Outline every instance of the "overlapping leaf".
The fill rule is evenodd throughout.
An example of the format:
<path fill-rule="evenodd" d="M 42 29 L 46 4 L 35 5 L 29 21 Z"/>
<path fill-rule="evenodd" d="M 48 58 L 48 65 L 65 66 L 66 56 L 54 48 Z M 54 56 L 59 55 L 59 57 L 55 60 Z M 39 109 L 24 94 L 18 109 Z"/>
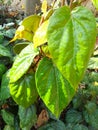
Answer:
<path fill-rule="evenodd" d="M 21 106 L 19 106 L 19 112 L 18 112 L 20 120 L 20 126 L 21 128 L 30 130 L 30 129 L 34 124 L 35 126 L 35 124 L 37 120 L 36 109 L 34 105 L 29 106 L 31 107 L 25 108 Z"/>
<path fill-rule="evenodd" d="M 32 41 L 33 40 L 33 36 L 39 25 L 40 20 L 40 16 L 34 15 L 32 15 L 28 17 L 23 20 L 21 24 L 16 31 L 14 38 L 11 40 L 11 42 L 16 40 L 17 39 L 25 39 L 29 41 Z"/>
<path fill-rule="evenodd" d="M 52 60 L 47 58 L 43 58 L 41 62 L 39 64 L 36 74 L 36 83 L 38 92 L 40 96 L 46 105 L 52 112 L 53 113 L 58 117 L 63 109 L 66 107 L 71 100 L 75 92 L 75 91 L 69 83 L 63 76 L 61 73 L 53 63 Z"/>
<path fill-rule="evenodd" d="M 48 20 L 44 22 L 38 29 L 35 33 L 33 40 L 35 48 L 36 47 L 37 47 L 47 42 L 47 29 L 49 20 L 48 22 Z"/>
<path fill-rule="evenodd" d="M 36 100 L 38 95 L 35 84 L 35 75 L 33 74 L 27 74 L 25 75 L 20 79 L 16 82 L 14 83 L 12 83 L 8 86 L 10 86 L 10 92 L 12 96 L 16 103 L 24 107 L 27 107 L 34 103 Z"/>
<path fill-rule="evenodd" d="M 48 35 L 47 41 L 48 39 L 48 44 L 50 53 L 55 63 L 60 71 L 63 75 L 69 82 L 71 84 L 76 88 L 77 88 L 78 84 L 83 76 L 85 70 L 87 66 L 88 62 L 93 50 L 96 38 L 96 23 L 95 19 L 93 15 L 89 10 L 84 7 L 78 7 L 71 11 L 70 10 L 68 7 L 64 6 L 56 10 L 49 20 L 48 32 L 47 37 Z"/>
<path fill-rule="evenodd" d="M 9 57 L 12 58 L 11 52 L 5 47 L 2 45 L 0 45 L 0 57 L 3 56 Z"/>
<path fill-rule="evenodd" d="M 98 0 L 92 0 L 93 3 L 96 8 L 98 9 Z"/>
<path fill-rule="evenodd" d="M 29 45 L 23 49 L 19 55 L 20 56 L 17 56 L 13 65 L 10 71 L 10 82 L 15 82 L 23 76 L 27 71 L 31 65 L 33 61 L 35 56 L 38 54 L 38 50 L 36 49 L 34 49 L 33 44 L 31 44 Z"/>

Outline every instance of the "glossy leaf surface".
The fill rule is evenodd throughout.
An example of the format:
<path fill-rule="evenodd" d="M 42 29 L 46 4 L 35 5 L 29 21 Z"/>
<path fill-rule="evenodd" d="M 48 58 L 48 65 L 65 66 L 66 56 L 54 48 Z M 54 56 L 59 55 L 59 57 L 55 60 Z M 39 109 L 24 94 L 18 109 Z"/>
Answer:
<path fill-rule="evenodd" d="M 92 0 L 93 3 L 96 8 L 98 9 L 98 0 Z"/>
<path fill-rule="evenodd" d="M 36 47 L 37 47 L 47 42 L 47 29 L 49 20 L 48 22 L 48 20 L 46 21 L 39 27 L 35 33 L 33 40 L 35 48 Z"/>
<path fill-rule="evenodd" d="M 63 75 L 69 82 L 70 84 L 76 88 L 77 88 L 78 84 L 82 78 L 88 63 L 90 57 L 94 48 L 94 46 L 96 39 L 96 24 L 95 19 L 93 15 L 89 10 L 84 7 L 78 7 L 71 11 L 70 10 L 68 7 L 64 6 L 56 10 L 49 20 L 48 33 L 48 42 L 49 50 L 54 62 Z"/>
<path fill-rule="evenodd" d="M 38 50 L 34 49 L 33 45 L 31 44 L 29 45 L 22 50 L 20 54 L 16 57 L 15 61 L 10 71 L 10 82 L 15 82 L 23 76 L 27 71 L 31 65 L 33 61 L 35 56 L 38 54 Z"/>
<path fill-rule="evenodd" d="M 58 117 L 63 109 L 66 107 L 71 100 L 73 96 L 75 91 L 69 83 L 63 76 L 57 68 L 53 63 L 51 59 L 45 58 L 43 58 L 41 62 L 39 64 L 36 74 L 36 83 L 38 92 L 40 96 L 46 105 L 56 117 Z"/>
<path fill-rule="evenodd" d="M 29 41 L 32 41 L 33 40 L 33 36 L 39 25 L 40 20 L 40 16 L 34 15 L 32 15 L 28 17 L 23 20 L 21 24 L 16 31 L 14 38 L 11 40 L 11 42 L 16 40 L 17 39 L 25 39 Z"/>
<path fill-rule="evenodd" d="M 18 112 L 20 120 L 20 127 L 23 128 L 28 128 L 28 130 L 34 125 L 35 125 L 35 124 L 37 120 L 36 109 L 34 105 L 29 106 L 31 107 L 25 108 L 21 106 L 19 106 L 19 112 Z"/>
<path fill-rule="evenodd" d="M 21 79 L 20 78 L 17 82 L 10 84 L 10 92 L 12 96 L 16 103 L 24 107 L 28 107 L 29 106 L 36 101 L 38 95 L 35 84 L 35 75 L 33 74 L 28 74 L 24 75 Z"/>
<path fill-rule="evenodd" d="M 18 54 L 22 51 L 22 48 L 23 50 L 26 46 L 30 44 L 30 42 L 21 42 L 23 43 L 19 43 L 14 46 L 14 48 L 13 48 L 15 53 Z"/>

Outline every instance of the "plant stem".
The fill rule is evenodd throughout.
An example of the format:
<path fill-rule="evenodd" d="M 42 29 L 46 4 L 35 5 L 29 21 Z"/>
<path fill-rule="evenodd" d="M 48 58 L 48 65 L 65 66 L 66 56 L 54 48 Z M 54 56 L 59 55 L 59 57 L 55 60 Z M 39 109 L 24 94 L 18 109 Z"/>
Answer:
<path fill-rule="evenodd" d="M 61 6 L 64 6 L 65 4 L 65 0 L 61 0 Z"/>
<path fill-rule="evenodd" d="M 72 5 L 72 4 L 74 0 L 70 0 L 70 4 L 69 5 L 71 9 Z"/>

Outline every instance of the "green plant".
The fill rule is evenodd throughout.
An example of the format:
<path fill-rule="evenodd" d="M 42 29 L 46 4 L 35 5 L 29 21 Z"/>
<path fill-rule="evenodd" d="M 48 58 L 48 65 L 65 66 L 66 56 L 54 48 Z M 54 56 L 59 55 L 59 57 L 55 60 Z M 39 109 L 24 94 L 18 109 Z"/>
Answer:
<path fill-rule="evenodd" d="M 13 41 L 17 39 L 26 39 L 30 43 L 23 49 L 22 49 L 15 59 L 12 67 L 10 70 L 10 82 L 9 86 L 10 88 L 10 92 L 13 98 L 17 104 L 21 105 L 24 107 L 28 107 L 33 104 L 37 101 L 37 97 L 40 97 L 53 114 L 57 117 L 59 117 L 64 108 L 69 104 L 75 94 L 79 84 L 84 74 L 88 64 L 90 57 L 93 52 L 96 39 L 96 23 L 95 18 L 91 11 L 81 6 L 74 7 L 72 1 L 69 6 L 55 7 L 56 3 L 53 3 L 53 6 L 47 12 L 47 5 L 44 0 L 42 8 L 43 15 L 39 16 L 40 15 L 33 15 L 26 18 L 22 21 L 22 23 L 17 30 L 15 36 L 12 40 Z M 22 48 L 23 43 L 20 47 Z"/>

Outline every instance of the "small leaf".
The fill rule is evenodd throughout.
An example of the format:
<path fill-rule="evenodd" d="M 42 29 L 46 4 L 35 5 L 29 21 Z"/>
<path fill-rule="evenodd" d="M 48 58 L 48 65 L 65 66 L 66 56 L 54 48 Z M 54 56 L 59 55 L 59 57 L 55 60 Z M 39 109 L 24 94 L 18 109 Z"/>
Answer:
<path fill-rule="evenodd" d="M 7 69 L 5 65 L 1 63 L 0 64 L 0 80 L 1 80 L 3 75 L 6 71 Z"/>
<path fill-rule="evenodd" d="M 2 109 L 1 114 L 3 118 L 3 119 L 7 125 L 15 126 L 14 125 L 14 115 L 11 113 L 5 110 L 3 110 Z"/>
<path fill-rule="evenodd" d="M 98 0 L 92 0 L 93 3 L 96 8 L 98 9 Z"/>
<path fill-rule="evenodd" d="M 2 78 L 1 86 L 0 91 L 0 100 L 4 100 L 10 97 L 9 84 L 9 72 L 8 72 L 4 74 Z"/>
<path fill-rule="evenodd" d="M 47 0 L 43 0 L 41 9 L 43 13 L 46 13 L 47 9 Z"/>
<path fill-rule="evenodd" d="M 81 124 L 78 124 L 74 126 L 72 130 L 89 130 L 87 127 Z"/>
<path fill-rule="evenodd" d="M 88 64 L 88 68 L 91 69 L 98 69 L 98 57 L 91 57 L 89 63 Z"/>
<path fill-rule="evenodd" d="M 23 20 L 21 24 L 16 31 L 14 38 L 9 42 L 11 42 L 15 41 L 17 39 L 25 39 L 31 42 L 32 42 L 33 38 L 33 36 L 39 25 L 40 20 L 40 16 L 34 15 L 32 15 L 28 17 Z"/>
<path fill-rule="evenodd" d="M 68 8 L 70 7 L 63 6 L 55 11 L 53 15 L 50 17 L 49 22 L 47 35 L 47 39 L 49 48 L 50 55 L 52 56 L 53 60 L 57 67 L 66 79 L 71 85 L 77 89 L 78 85 L 80 81 L 83 77 L 85 70 L 88 64 L 89 59 L 94 49 L 94 45 L 96 40 L 96 23 L 95 18 L 92 13 L 92 12 L 87 9 L 86 8 L 81 6 L 79 7 L 74 8 L 71 13 L 71 10 Z"/>
<path fill-rule="evenodd" d="M 28 107 L 35 102 L 38 96 L 38 94 L 36 89 L 35 80 L 35 75 L 33 74 L 27 74 L 25 75 L 20 79 L 16 82 L 14 83 L 12 83 L 8 86 L 10 86 L 10 93 L 17 104 L 18 104 L 24 107 Z"/>
<path fill-rule="evenodd" d="M 66 120 L 67 125 L 68 123 L 75 124 L 83 122 L 82 121 L 82 114 L 79 112 L 73 109 L 72 110 L 68 110 L 66 114 L 66 118 L 65 116 Z"/>
<path fill-rule="evenodd" d="M 57 68 L 52 62 L 51 59 L 45 58 L 43 58 L 39 64 L 38 69 L 37 69 L 35 77 L 36 77 L 36 83 L 38 92 L 40 96 L 46 105 L 50 110 L 56 117 L 60 117 L 59 116 L 61 112 L 69 103 L 72 99 L 73 95 L 74 95 L 75 91 L 69 83 L 63 76 Z"/>
<path fill-rule="evenodd" d="M 0 58 L 1 56 L 5 56 L 11 58 L 12 58 L 11 52 L 5 47 L 2 45 L 0 45 Z"/>
<path fill-rule="evenodd" d="M 11 125 L 6 125 L 4 128 L 4 130 L 15 130 L 14 127 L 10 126 Z"/>
<path fill-rule="evenodd" d="M 30 42 L 21 42 L 23 43 L 19 43 L 14 46 L 14 48 L 13 48 L 15 53 L 18 54 L 22 51 L 20 50 L 23 50 L 26 46 L 30 44 Z"/>
<path fill-rule="evenodd" d="M 41 46 L 43 44 L 47 42 L 47 29 L 49 20 L 48 22 L 48 20 L 46 21 L 39 27 L 35 33 L 33 40 L 34 46 L 35 47 Z"/>
<path fill-rule="evenodd" d="M 37 120 L 36 109 L 34 105 L 31 106 L 27 108 L 25 108 L 21 106 L 19 106 L 19 112 L 18 112 L 20 120 L 20 126 L 21 128 L 25 128 L 25 127 L 29 129 L 27 130 L 31 130 L 30 129 L 34 124 L 35 126 L 35 124 Z"/>
<path fill-rule="evenodd" d="M 60 120 L 56 121 L 53 121 L 39 128 L 38 130 L 67 130 L 65 128 L 65 124 L 61 121 Z"/>
<path fill-rule="evenodd" d="M 38 55 L 38 50 L 36 49 L 34 49 L 33 44 L 31 44 L 29 45 L 22 50 L 20 54 L 16 57 L 15 61 L 10 71 L 10 82 L 15 82 L 23 76 L 27 71 L 31 65 L 33 61 L 35 56 Z"/>

